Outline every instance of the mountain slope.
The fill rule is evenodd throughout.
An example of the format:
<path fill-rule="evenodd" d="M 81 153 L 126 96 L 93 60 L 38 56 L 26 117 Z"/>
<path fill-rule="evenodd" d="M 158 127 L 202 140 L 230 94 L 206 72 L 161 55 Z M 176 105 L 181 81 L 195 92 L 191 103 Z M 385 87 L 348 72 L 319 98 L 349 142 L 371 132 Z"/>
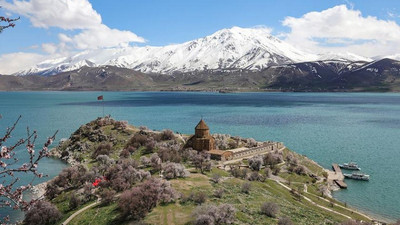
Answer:
<path fill-rule="evenodd" d="M 43 62 L 28 70 L 22 71 L 15 75 L 53 75 L 62 72 L 71 71 L 86 66 L 91 67 L 108 65 L 132 69 L 147 73 L 153 73 L 172 74 L 178 72 L 183 72 L 202 71 L 208 69 L 234 69 L 261 70 L 271 66 L 310 61 L 321 60 L 337 60 L 348 61 L 371 60 L 350 53 L 346 54 L 336 54 L 330 53 L 326 55 L 317 55 L 308 53 L 301 51 L 269 34 L 269 30 L 264 28 L 244 28 L 234 27 L 230 29 L 223 29 L 203 38 L 179 44 L 169 45 L 162 47 L 134 47 L 101 49 L 84 51 L 73 56 L 50 60 Z"/>
<path fill-rule="evenodd" d="M 129 69 L 113 66 L 89 67 L 85 66 L 79 69 L 47 77 L 38 75 L 26 76 L 0 76 L 0 90 L 95 90 L 124 91 L 147 90 L 155 91 L 159 90 L 178 91 L 277 91 L 400 91 L 400 62 L 388 58 L 370 63 L 335 61 L 326 61 L 304 62 L 269 67 L 261 70 L 229 69 L 221 69 L 197 71 L 167 75 L 151 73 L 144 73 Z"/>

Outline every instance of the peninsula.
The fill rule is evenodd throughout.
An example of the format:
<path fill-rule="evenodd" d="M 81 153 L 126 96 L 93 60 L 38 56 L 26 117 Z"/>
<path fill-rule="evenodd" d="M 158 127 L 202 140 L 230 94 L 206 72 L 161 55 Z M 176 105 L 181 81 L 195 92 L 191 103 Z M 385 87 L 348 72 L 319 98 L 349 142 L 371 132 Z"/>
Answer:
<path fill-rule="evenodd" d="M 202 119 L 196 126 L 194 135 L 175 133 L 170 130 L 154 131 L 142 126 L 137 128 L 123 121 L 117 121 L 109 117 L 104 117 L 92 121 L 76 130 L 69 139 L 63 140 L 52 152 L 52 156 L 67 161 L 72 166 L 65 169 L 55 178 L 49 181 L 45 189 L 45 199 L 55 205 L 62 212 L 57 224 L 128 224 L 140 222 L 142 224 L 201 224 L 205 220 L 215 221 L 207 224 L 316 224 L 324 223 L 331 224 L 353 221 L 373 222 L 372 218 L 332 198 L 329 191 L 338 188 L 335 184 L 329 181 L 327 171 L 311 160 L 290 150 L 282 143 L 270 141 L 260 142 L 251 138 L 233 137 L 227 134 L 211 134 L 208 125 Z M 151 203 L 141 205 L 142 201 Z"/>

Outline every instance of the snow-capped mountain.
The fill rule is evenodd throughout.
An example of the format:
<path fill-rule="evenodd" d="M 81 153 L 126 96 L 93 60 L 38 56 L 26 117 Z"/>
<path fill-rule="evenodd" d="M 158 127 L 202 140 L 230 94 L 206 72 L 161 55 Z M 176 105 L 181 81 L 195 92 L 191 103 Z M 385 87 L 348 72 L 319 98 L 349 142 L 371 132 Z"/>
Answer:
<path fill-rule="evenodd" d="M 301 51 L 273 36 L 269 34 L 269 30 L 262 28 L 246 28 L 232 27 L 234 28 L 220 30 L 209 36 L 180 44 L 169 45 L 161 47 L 153 47 L 151 46 L 139 47 L 114 48 L 85 51 L 70 57 L 48 60 L 37 65 L 31 69 L 19 72 L 15 75 L 29 75 L 33 74 L 50 75 L 73 70 L 78 69 L 84 66 L 92 67 L 97 66 L 109 65 L 132 69 L 147 73 L 156 73 L 171 74 L 175 72 L 185 72 L 200 71 L 208 69 L 236 69 L 259 70 L 272 66 L 301 62 L 325 60 L 356 61 L 370 61 L 370 59 L 355 55 L 350 53 L 346 54 L 337 54 L 317 55 Z"/>

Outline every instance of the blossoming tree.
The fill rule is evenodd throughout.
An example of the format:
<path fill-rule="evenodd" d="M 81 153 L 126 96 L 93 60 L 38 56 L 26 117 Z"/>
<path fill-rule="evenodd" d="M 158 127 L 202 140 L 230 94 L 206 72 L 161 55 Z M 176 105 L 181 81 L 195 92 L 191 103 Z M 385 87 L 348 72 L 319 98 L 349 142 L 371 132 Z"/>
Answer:
<path fill-rule="evenodd" d="M 32 187 L 32 181 L 24 184 L 20 184 L 19 174 L 32 174 L 36 177 L 40 178 L 44 175 L 38 172 L 38 163 L 44 158 L 49 156 L 49 147 L 55 139 L 56 131 L 53 136 L 49 137 L 46 142 L 40 150 L 36 152 L 35 149 L 35 142 L 37 138 L 37 134 L 36 131 L 31 132 L 27 127 L 27 137 L 19 139 L 14 143 L 8 143 L 9 140 L 18 123 L 21 118 L 21 115 L 12 126 L 7 128 L 5 133 L 2 137 L 0 134 L 0 208 L 9 207 L 16 210 L 20 210 L 27 211 L 32 205 L 38 201 L 38 199 L 27 200 L 23 199 L 23 193 Z M 17 148 L 20 151 L 25 150 L 28 155 L 28 160 L 25 162 L 21 162 L 16 155 Z M 1 224 L 9 220 L 9 216 L 1 215 L 0 222 Z"/>

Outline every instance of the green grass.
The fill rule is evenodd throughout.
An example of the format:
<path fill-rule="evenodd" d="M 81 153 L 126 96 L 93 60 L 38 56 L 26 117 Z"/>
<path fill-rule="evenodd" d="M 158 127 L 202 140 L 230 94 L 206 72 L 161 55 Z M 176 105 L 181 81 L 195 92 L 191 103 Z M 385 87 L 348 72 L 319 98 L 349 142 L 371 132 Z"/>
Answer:
<path fill-rule="evenodd" d="M 68 192 L 64 192 L 55 198 L 51 201 L 54 205 L 55 204 L 62 214 L 62 218 L 59 220 L 57 224 L 61 224 L 71 215 L 80 209 L 94 202 L 95 201 L 91 201 L 86 203 L 75 209 L 71 210 L 70 211 L 69 205 L 69 201 L 74 191 L 70 191 Z"/>
<path fill-rule="evenodd" d="M 98 205 L 91 208 L 85 211 L 74 218 L 69 224 L 74 225 L 100 225 L 121 224 L 128 223 L 126 222 L 122 222 L 118 220 L 119 216 L 119 213 L 117 209 L 117 204 L 116 203 L 106 206 L 102 206 Z"/>

